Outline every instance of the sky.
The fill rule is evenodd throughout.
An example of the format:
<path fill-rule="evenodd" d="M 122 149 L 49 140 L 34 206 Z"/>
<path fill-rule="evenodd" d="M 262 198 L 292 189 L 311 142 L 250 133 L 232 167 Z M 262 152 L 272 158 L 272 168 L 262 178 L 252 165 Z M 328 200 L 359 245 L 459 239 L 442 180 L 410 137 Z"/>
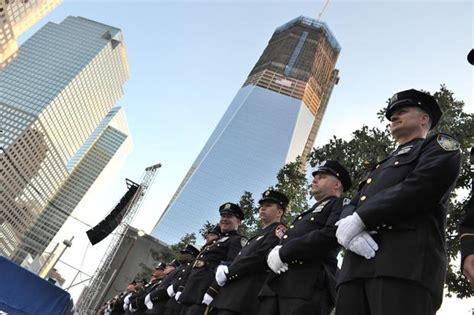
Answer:
<path fill-rule="evenodd" d="M 125 192 L 124 177 L 139 181 L 145 167 L 158 163 L 163 164 L 133 224 L 137 228 L 150 232 L 186 173 L 264 49 L 275 28 L 300 15 L 316 18 L 323 6 L 323 1 L 225 1 L 96 1 L 67 0 L 21 38 L 21 43 L 48 21 L 59 23 L 68 15 L 81 16 L 120 28 L 123 33 L 130 66 L 130 78 L 124 87 L 124 96 L 117 105 L 124 105 L 133 141 L 133 149 L 127 158 L 119 158 L 108 168 L 73 214 L 91 225 L 98 223 L 113 207 Z M 333 135 L 348 139 L 352 131 L 364 125 L 381 126 L 376 114 L 394 93 L 405 89 L 414 88 L 435 92 L 442 83 L 453 91 L 456 98 L 466 102 L 466 112 L 473 112 L 474 86 L 473 68 L 467 64 L 466 57 L 474 42 L 474 6 L 472 1 L 342 1 L 332 0 L 322 16 L 342 48 L 336 67 L 340 70 L 340 81 L 334 89 L 315 145 L 324 145 Z M 106 242 L 93 247 L 88 246 L 84 233 L 89 228 L 69 219 L 57 239 L 69 239 L 74 236 L 73 247 L 66 251 L 61 260 L 89 274 L 93 273 L 98 260 L 106 247 Z M 445 302 L 439 314 L 467 314 L 467 309 L 474 306 L 473 301 L 453 302 Z M 75 274 L 64 265 L 58 264 L 69 282 Z M 79 291 L 79 286 L 70 291 L 75 297 Z M 75 281 L 87 279 L 81 273 Z"/>

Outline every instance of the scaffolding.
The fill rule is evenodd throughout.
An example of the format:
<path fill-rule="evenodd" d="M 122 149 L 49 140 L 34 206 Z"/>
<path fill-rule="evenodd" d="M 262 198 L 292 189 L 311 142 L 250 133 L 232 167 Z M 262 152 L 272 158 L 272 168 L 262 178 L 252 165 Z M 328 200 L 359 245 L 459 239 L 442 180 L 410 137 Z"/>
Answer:
<path fill-rule="evenodd" d="M 117 252 L 120 247 L 127 232 L 129 225 L 133 220 L 155 178 L 157 170 L 161 167 L 161 164 L 157 164 L 146 168 L 141 180 L 139 187 L 131 200 L 126 206 L 125 216 L 122 221 L 113 234 L 113 237 L 94 274 L 88 287 L 85 288 L 85 291 L 82 295 L 75 308 L 75 314 L 95 314 L 97 308 L 103 293 L 103 291 L 107 283 L 107 279 L 104 279 L 107 272 Z M 135 183 L 127 181 L 128 188 Z"/>

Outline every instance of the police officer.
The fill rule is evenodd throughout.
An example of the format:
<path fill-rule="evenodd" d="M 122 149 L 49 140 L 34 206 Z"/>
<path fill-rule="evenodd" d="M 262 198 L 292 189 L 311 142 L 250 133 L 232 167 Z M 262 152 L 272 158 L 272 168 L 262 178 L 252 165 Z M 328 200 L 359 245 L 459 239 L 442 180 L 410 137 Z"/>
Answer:
<path fill-rule="evenodd" d="M 466 206 L 466 215 L 461 224 L 460 225 L 461 257 L 461 269 L 471 284 L 474 289 L 474 183 L 474 148 L 471 148 L 471 154 L 470 158 L 471 168 L 471 197 Z M 467 57 L 468 61 L 471 65 L 474 65 L 474 48 L 469 53 Z"/>
<path fill-rule="evenodd" d="M 358 193 L 344 209 L 336 234 L 340 244 L 349 249 L 345 254 L 339 278 L 338 295 L 336 309 L 337 315 L 354 314 L 411 315 L 434 314 L 441 304 L 447 264 L 445 233 L 448 200 L 460 170 L 459 142 L 446 134 L 435 134 L 426 138 L 428 131 L 436 125 L 442 114 L 435 98 L 425 93 L 412 89 L 397 93 L 391 98 L 385 117 L 391 121 L 391 134 L 398 144 L 397 149 L 373 167 L 365 180 L 360 183 Z"/>
<path fill-rule="evenodd" d="M 193 268 L 184 284 L 184 288 L 177 301 L 184 305 L 182 315 L 204 314 L 207 305 L 202 304 L 203 297 L 209 287 L 213 281 L 217 266 L 221 264 L 230 264 L 234 259 L 246 241 L 242 236 L 238 234 L 237 230 L 245 216 L 240 207 L 236 204 L 228 202 L 220 206 L 219 211 L 221 216 L 220 223 L 221 235 L 218 240 L 205 246 L 198 256 L 193 264 Z"/>
<path fill-rule="evenodd" d="M 474 289 L 474 184 L 474 148 L 471 148 L 471 154 L 470 158 L 471 168 L 471 197 L 466 206 L 466 215 L 460 225 L 461 258 L 461 269 Z M 473 52 L 473 61 L 474 59 L 474 50 Z"/>
<path fill-rule="evenodd" d="M 262 197 L 259 201 L 260 206 L 259 211 L 259 215 L 262 228 L 252 237 L 251 237 L 230 266 L 220 265 L 217 269 L 215 280 L 204 297 L 203 303 L 208 304 L 216 297 L 211 306 L 218 309 L 218 315 L 234 315 L 241 314 L 249 315 L 258 314 L 258 294 L 265 280 L 267 271 L 266 260 L 266 255 L 270 249 L 277 245 L 286 231 L 286 227 L 280 223 L 281 218 L 285 211 L 289 201 L 285 195 L 277 191 L 272 190 L 268 190 L 263 193 Z"/>
<path fill-rule="evenodd" d="M 267 264 L 274 273 L 269 275 L 260 294 L 261 302 L 259 309 L 259 314 L 273 315 L 278 314 L 292 315 L 307 314 L 329 314 L 334 305 L 335 274 L 337 266 L 337 254 L 340 248 L 335 235 L 336 230 L 335 223 L 339 219 L 343 205 L 345 199 L 340 196 L 351 187 L 351 180 L 348 171 L 338 162 L 329 160 L 321 163 L 318 169 L 313 173 L 312 192 L 318 202 L 308 210 L 301 213 L 289 227 L 278 246 L 274 247 L 268 255 Z"/>
<path fill-rule="evenodd" d="M 197 248 L 190 244 L 181 250 L 177 261 L 175 260 L 168 264 L 167 268 L 174 268 L 171 272 L 167 273 L 166 277 L 152 290 L 148 294 L 145 298 L 144 302 L 150 311 L 146 314 L 164 314 L 166 306 L 166 304 L 170 298 L 174 296 L 173 284 L 181 275 L 186 266 L 189 266 L 199 252 Z"/>

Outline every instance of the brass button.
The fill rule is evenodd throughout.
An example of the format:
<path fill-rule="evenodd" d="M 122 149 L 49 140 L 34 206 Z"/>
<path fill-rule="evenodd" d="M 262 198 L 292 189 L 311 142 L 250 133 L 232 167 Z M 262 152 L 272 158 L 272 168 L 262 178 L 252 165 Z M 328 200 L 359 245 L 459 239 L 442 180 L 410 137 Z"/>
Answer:
<path fill-rule="evenodd" d="M 301 265 L 304 263 L 301 261 L 298 263 Z"/>
<path fill-rule="evenodd" d="M 366 184 L 370 184 L 372 182 L 372 178 L 368 178 L 366 182 L 368 183 Z"/>
<path fill-rule="evenodd" d="M 379 168 L 380 166 L 380 164 L 377 164 L 375 168 Z"/>
<path fill-rule="evenodd" d="M 392 226 L 390 226 L 386 227 L 390 230 L 392 229 Z"/>
<path fill-rule="evenodd" d="M 367 197 L 365 195 L 361 197 L 360 200 L 362 201 L 366 200 Z"/>
<path fill-rule="evenodd" d="M 283 238 L 286 239 L 288 238 L 288 235 L 284 235 Z"/>
<path fill-rule="evenodd" d="M 292 225 L 289 227 L 290 229 L 294 228 L 294 225 Z"/>
<path fill-rule="evenodd" d="M 395 163 L 393 164 L 398 165 L 399 163 L 399 161 L 395 161 Z"/>
<path fill-rule="evenodd" d="M 300 216 L 296 219 L 301 220 L 302 218 L 302 216 Z"/>
<path fill-rule="evenodd" d="M 314 217 L 313 217 L 309 220 L 314 221 Z"/>

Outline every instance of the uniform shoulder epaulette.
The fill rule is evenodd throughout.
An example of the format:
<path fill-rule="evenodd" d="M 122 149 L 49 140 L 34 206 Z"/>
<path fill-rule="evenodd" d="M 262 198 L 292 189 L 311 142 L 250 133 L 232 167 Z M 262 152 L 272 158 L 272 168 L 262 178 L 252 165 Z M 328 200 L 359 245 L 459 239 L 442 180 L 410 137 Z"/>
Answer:
<path fill-rule="evenodd" d="M 440 133 L 436 135 L 435 134 L 437 143 L 443 150 L 448 151 L 456 151 L 460 149 L 460 143 L 455 139 L 449 135 L 442 133 Z"/>
<path fill-rule="evenodd" d="M 285 234 L 287 230 L 287 227 L 285 225 L 281 224 L 279 224 L 275 229 L 275 236 L 279 239 L 281 240 Z"/>

